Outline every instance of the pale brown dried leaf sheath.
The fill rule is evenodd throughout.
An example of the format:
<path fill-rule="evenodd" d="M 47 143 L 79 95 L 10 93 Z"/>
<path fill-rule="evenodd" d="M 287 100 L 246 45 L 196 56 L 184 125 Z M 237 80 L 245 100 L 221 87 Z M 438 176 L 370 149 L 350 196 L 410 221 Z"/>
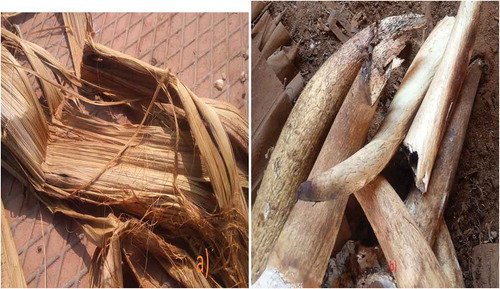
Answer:
<path fill-rule="evenodd" d="M 75 35 L 85 35 L 85 46 L 77 40 L 71 49 L 81 49 L 83 58 L 74 60 L 79 62 L 76 74 L 63 68 L 59 62 L 42 48 L 2 29 L 2 144 L 13 157 L 5 160 L 38 191 L 37 196 L 54 212 L 61 212 L 77 220 L 92 241 L 100 248 L 94 259 L 92 274 L 93 286 L 123 286 L 122 266 L 128 266 L 141 286 L 162 286 L 166 275 L 176 284 L 189 287 L 248 287 L 248 209 L 243 189 L 248 186 L 246 167 L 248 148 L 248 122 L 236 108 L 218 101 L 199 98 L 170 72 L 150 65 L 93 42 L 88 27 L 79 27 L 71 32 Z M 81 106 L 82 101 L 98 107 L 125 105 L 140 115 L 142 123 L 123 125 L 103 120 L 85 113 Z M 26 74 L 34 74 L 42 86 L 43 95 L 50 107 L 43 107 L 37 99 Z M 196 259 L 206 248 L 209 253 L 210 267 L 208 272 L 197 272 Z M 8 49 L 20 51 L 28 56 L 32 68 L 21 66 Z M 158 121 L 149 120 L 148 115 L 154 108 L 161 116 Z M 150 259 L 147 268 L 140 261 L 147 251 Z M 96 93 L 109 100 L 104 101 L 91 99 Z M 92 66 L 97 60 L 102 64 L 98 70 Z M 94 82 L 97 72 L 100 78 L 99 86 Z M 76 93 L 69 85 L 82 89 Z M 55 75 L 67 85 L 59 84 Z"/>

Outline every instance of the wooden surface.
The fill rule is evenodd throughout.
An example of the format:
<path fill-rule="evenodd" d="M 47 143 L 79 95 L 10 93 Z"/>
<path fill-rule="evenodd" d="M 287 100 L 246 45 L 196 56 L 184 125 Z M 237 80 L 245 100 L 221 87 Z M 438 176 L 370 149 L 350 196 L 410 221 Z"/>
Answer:
<path fill-rule="evenodd" d="M 266 60 L 262 56 L 258 48 L 256 41 L 252 40 L 252 75 L 251 73 L 252 81 L 252 111 L 251 130 L 253 135 L 263 120 L 266 113 L 272 105 L 274 98 L 282 93 L 283 87 L 273 70 L 267 65 Z M 266 83 L 266 85 L 258 85 L 256 84 Z"/>

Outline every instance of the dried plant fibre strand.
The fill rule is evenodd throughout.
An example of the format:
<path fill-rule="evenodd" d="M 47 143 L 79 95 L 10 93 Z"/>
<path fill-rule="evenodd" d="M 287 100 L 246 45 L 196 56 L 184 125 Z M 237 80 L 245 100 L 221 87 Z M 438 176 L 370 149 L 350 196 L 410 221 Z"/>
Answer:
<path fill-rule="evenodd" d="M 166 276 L 182 287 L 248 287 L 248 211 L 245 191 L 248 186 L 246 164 L 248 157 L 248 121 L 237 109 L 223 102 L 199 98 L 170 71 L 153 66 L 92 41 L 91 25 L 67 24 L 76 40 L 69 43 L 76 71 L 69 71 L 45 50 L 2 28 L 2 144 L 11 157 L 4 160 L 32 185 L 38 198 L 52 211 L 64 214 L 78 221 L 89 238 L 98 248 L 93 260 L 92 285 L 96 287 L 124 287 L 124 265 L 141 286 L 161 286 Z M 97 118 L 81 107 L 82 101 L 99 109 L 115 106 L 127 108 L 140 116 L 139 123 L 121 124 Z M 42 88 L 42 102 L 38 99 L 28 78 L 30 74 L 36 77 Z M 197 268 L 198 257 L 206 252 L 211 266 L 201 273 Z M 13 55 L 26 54 L 30 66 L 21 65 Z M 70 14 L 63 17 L 65 22 L 75 23 L 81 16 Z M 141 256 L 149 256 L 148 266 L 140 262 Z M 102 63 L 98 70 L 92 70 L 92 63 Z M 92 81 L 99 76 L 100 82 Z"/>

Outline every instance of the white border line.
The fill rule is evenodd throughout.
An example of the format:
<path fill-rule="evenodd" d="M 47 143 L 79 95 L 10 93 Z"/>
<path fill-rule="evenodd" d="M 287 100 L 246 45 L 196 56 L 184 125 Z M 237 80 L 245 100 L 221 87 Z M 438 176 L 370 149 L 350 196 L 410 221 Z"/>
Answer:
<path fill-rule="evenodd" d="M 250 0 L 219 0 L 215 1 L 197 0 L 167 1 L 150 0 L 130 1 L 108 1 L 96 0 L 74 1 L 48 0 L 41 1 L 37 0 L 31 0 L 27 1 L 1 1 L 0 11 L 5 12 L 99 12 L 243 12 L 250 13 Z"/>

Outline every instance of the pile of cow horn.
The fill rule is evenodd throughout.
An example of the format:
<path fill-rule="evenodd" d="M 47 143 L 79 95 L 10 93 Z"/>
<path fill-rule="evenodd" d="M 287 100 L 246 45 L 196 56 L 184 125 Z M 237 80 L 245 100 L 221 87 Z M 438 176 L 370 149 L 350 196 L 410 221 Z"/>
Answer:
<path fill-rule="evenodd" d="M 396 57 L 405 45 L 409 32 L 425 26 L 425 16 L 411 14 L 389 17 L 360 31 L 338 49 L 321 67 L 307 84 L 289 115 L 264 172 L 252 212 L 252 279 L 255 286 L 272 287 L 319 287 L 322 283 L 334 246 L 346 242 L 344 231 L 349 229 L 344 215 L 349 196 L 354 195 L 371 225 L 388 264 L 397 264 L 397 269 L 390 273 L 388 265 L 381 270 L 394 277 L 393 283 L 400 287 L 463 287 L 463 279 L 447 227 L 443 220 L 443 212 L 451 189 L 481 72 L 479 59 L 469 64 L 478 22 L 481 2 L 462 2 L 456 17 L 445 17 L 433 30 L 414 58 L 404 77 L 381 125 L 371 140 L 365 144 L 376 109 L 379 96 L 391 73 L 402 61 Z M 413 167 L 416 187 L 404 201 L 381 173 L 400 148 L 407 152 L 409 164 Z M 337 286 L 346 287 L 346 283 L 336 282 Z"/>

